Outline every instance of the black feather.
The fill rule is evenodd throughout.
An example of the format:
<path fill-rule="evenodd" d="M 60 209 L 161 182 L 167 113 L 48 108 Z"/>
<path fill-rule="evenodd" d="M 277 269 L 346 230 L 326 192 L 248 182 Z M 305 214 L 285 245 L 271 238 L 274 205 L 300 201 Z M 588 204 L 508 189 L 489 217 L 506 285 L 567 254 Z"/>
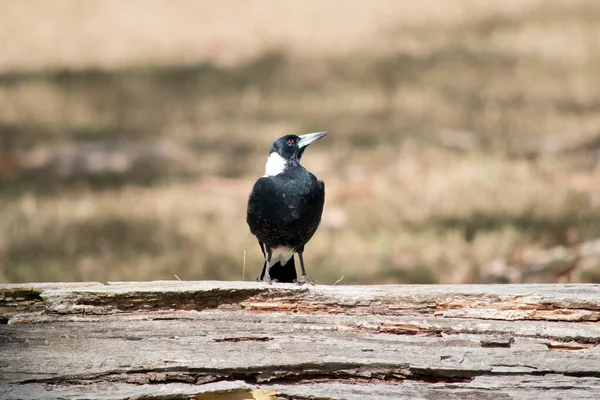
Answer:
<path fill-rule="evenodd" d="M 261 177 L 256 181 L 248 200 L 247 215 L 246 219 L 252 233 L 257 237 L 262 251 L 266 259 L 265 248 L 271 250 L 281 247 L 287 247 L 295 253 L 302 253 L 306 244 L 312 237 L 318 228 L 323 210 L 325 197 L 324 183 L 319 180 L 299 163 L 304 148 L 299 148 L 297 144 L 301 138 L 294 135 L 289 135 L 281 138 L 273 144 L 271 152 L 277 152 L 286 162 L 285 169 L 277 175 Z M 275 262 L 270 268 L 269 274 L 271 279 L 275 279 L 280 282 L 294 282 L 297 278 L 294 256 L 283 265 L 279 262 Z M 266 275 L 266 260 L 261 275 L 261 281 Z"/>

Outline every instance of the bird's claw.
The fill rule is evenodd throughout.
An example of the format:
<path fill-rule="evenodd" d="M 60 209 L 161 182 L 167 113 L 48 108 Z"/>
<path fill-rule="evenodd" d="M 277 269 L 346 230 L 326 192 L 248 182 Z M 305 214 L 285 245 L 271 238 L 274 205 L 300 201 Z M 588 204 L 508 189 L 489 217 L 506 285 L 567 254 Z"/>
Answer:
<path fill-rule="evenodd" d="M 295 283 L 299 286 L 301 286 L 305 284 L 309 284 L 313 286 L 315 285 L 314 280 L 310 281 L 309 282 L 306 276 L 307 275 L 305 275 L 300 278 L 300 279 L 295 281 Z"/>
<path fill-rule="evenodd" d="M 264 279 L 256 278 L 257 283 L 258 282 L 263 282 L 268 284 L 271 285 L 274 283 L 278 283 L 280 282 L 276 279 L 272 279 L 269 277 L 266 276 L 262 278 Z"/>

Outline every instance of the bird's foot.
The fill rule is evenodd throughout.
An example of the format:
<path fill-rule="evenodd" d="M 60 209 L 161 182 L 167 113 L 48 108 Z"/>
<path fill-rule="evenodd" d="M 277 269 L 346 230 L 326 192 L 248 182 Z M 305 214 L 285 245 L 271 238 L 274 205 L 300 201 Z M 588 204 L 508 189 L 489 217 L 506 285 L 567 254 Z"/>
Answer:
<path fill-rule="evenodd" d="M 299 286 L 301 286 L 305 284 L 309 284 L 313 286 L 315 285 L 314 280 L 309 282 L 306 275 L 302 275 L 300 279 L 295 281 L 295 283 Z"/>
<path fill-rule="evenodd" d="M 265 275 L 262 280 L 262 282 L 266 283 L 270 285 L 272 285 L 274 281 L 276 282 L 276 280 L 272 280 L 270 277 L 271 276 Z"/>

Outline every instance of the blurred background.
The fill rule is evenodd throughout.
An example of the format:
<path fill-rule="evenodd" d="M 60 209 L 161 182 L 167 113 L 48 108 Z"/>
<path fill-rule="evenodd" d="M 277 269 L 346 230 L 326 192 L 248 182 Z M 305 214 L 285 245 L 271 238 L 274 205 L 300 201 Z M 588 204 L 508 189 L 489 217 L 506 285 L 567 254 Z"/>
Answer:
<path fill-rule="evenodd" d="M 328 130 L 331 134 L 304 153 L 303 164 L 326 182 L 327 200 L 321 227 L 305 251 L 309 277 L 320 284 L 393 283 L 556 282 L 600 282 L 600 41 L 600 3 L 596 0 L 432 0 L 312 1 L 280 0 L 160 1 L 0 0 L 0 282 L 99 280 L 202 279 L 253 280 L 260 275 L 263 255 L 245 223 L 246 199 L 255 180 L 262 175 L 270 143 L 284 134 Z"/>

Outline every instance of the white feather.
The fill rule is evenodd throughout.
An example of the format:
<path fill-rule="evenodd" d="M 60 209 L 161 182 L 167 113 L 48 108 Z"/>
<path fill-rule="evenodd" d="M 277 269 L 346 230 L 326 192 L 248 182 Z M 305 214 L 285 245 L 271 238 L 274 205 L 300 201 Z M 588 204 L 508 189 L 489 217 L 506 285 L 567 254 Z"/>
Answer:
<path fill-rule="evenodd" d="M 286 160 L 277 153 L 273 151 L 268 157 L 266 164 L 264 177 L 273 176 L 277 175 L 283 172 L 286 168 L 287 164 Z"/>
<path fill-rule="evenodd" d="M 286 247 L 277 247 L 279 248 L 274 248 L 272 251 L 271 261 L 270 265 L 273 265 L 279 261 L 282 266 L 284 265 L 293 257 L 294 253 L 295 252 L 291 249 Z"/>

